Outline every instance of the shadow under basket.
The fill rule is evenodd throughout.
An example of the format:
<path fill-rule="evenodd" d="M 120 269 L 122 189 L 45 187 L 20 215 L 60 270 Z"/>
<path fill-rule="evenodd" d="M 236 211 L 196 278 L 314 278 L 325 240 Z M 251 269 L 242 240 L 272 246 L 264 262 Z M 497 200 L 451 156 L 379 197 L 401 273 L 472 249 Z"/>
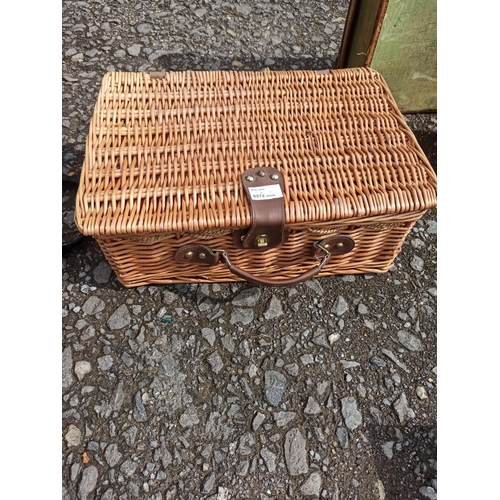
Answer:
<path fill-rule="evenodd" d="M 112 72 L 104 77 L 90 126 L 75 209 L 75 221 L 82 234 L 94 237 L 124 287 L 155 284 L 247 281 L 266 286 L 290 285 L 317 276 L 386 272 L 393 264 L 409 231 L 428 209 L 436 207 L 436 175 L 396 105 L 382 76 L 367 67 L 342 70 L 307 71 L 126 73 Z"/>

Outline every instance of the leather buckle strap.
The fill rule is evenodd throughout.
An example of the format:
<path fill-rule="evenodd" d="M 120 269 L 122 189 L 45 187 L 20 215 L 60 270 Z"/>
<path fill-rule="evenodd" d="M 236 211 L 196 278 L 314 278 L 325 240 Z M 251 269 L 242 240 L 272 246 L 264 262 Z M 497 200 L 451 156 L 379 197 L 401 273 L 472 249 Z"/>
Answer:
<path fill-rule="evenodd" d="M 287 241 L 289 232 L 284 227 L 285 220 L 284 199 L 284 182 L 282 173 L 273 167 L 259 167 L 246 170 L 242 176 L 242 184 L 251 207 L 252 215 L 252 223 L 249 229 L 234 231 L 233 240 L 236 247 L 261 251 L 276 247 Z"/>

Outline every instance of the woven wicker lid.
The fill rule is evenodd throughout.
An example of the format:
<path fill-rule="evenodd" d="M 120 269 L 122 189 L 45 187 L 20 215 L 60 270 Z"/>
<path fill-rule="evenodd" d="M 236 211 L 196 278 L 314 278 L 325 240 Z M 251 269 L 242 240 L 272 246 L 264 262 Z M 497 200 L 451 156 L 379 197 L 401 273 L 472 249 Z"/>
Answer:
<path fill-rule="evenodd" d="M 75 212 L 76 225 L 86 235 L 99 236 L 170 232 L 186 232 L 248 227 L 251 222 L 251 211 L 241 185 L 241 173 L 252 167 L 274 167 L 281 171 L 285 180 L 284 200 L 286 224 L 336 221 L 349 218 L 422 211 L 436 206 L 436 175 L 398 109 L 383 78 L 370 68 L 323 71 L 250 72 L 171 72 L 157 78 L 145 73 L 112 72 L 105 75 L 90 125 Z"/>

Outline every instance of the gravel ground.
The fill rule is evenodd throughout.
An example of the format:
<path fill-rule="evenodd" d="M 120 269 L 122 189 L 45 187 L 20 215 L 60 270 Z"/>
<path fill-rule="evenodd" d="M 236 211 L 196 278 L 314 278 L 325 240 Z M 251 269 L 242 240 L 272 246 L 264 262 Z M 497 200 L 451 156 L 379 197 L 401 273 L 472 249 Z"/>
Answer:
<path fill-rule="evenodd" d="M 376 500 L 437 498 L 436 407 L 437 388 L 436 335 L 436 251 L 437 211 L 432 209 L 415 225 L 391 271 L 386 274 L 327 277 L 283 289 L 256 287 L 245 283 L 200 285 L 153 286 L 125 289 L 119 284 L 93 239 L 86 239 L 62 260 L 62 495 L 64 500 L 195 499 L 255 499 L 308 498 Z M 225 2 L 221 1 L 62 1 L 63 174 L 78 175 L 82 164 L 85 138 L 102 77 L 108 70 L 151 71 L 165 69 L 276 69 L 333 67 L 337 55 L 349 2 L 291 1 Z M 408 115 L 407 119 L 417 136 L 427 138 L 435 167 L 436 115 Z M 74 191 L 63 191 L 63 241 L 72 242 L 78 237 L 71 226 Z"/>

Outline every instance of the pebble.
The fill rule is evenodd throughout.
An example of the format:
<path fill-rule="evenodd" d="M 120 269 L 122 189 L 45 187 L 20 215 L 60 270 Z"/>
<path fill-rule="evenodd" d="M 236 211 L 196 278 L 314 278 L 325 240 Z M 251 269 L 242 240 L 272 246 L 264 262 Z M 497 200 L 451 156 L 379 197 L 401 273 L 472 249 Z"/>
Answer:
<path fill-rule="evenodd" d="M 72 424 L 68 427 L 68 431 L 65 435 L 65 439 L 67 443 L 68 447 L 72 447 L 77 446 L 81 443 L 82 434 L 79 428 Z"/>
<path fill-rule="evenodd" d="M 217 374 L 224 368 L 224 365 L 221 358 L 219 354 L 215 351 L 207 358 L 207 360 L 211 367 L 214 373 Z"/>
<path fill-rule="evenodd" d="M 290 363 L 292 364 L 285 365 L 284 368 L 287 373 L 292 376 L 297 376 L 299 372 L 299 366 L 296 364 L 298 363 Z"/>
<path fill-rule="evenodd" d="M 104 310 L 105 308 L 105 304 L 103 300 L 95 296 L 91 296 L 85 302 L 82 307 L 84 313 L 90 315 L 94 315 Z"/>
<path fill-rule="evenodd" d="M 78 492 L 79 500 L 87 500 L 88 496 L 92 493 L 95 488 L 97 484 L 98 474 L 98 470 L 94 465 L 90 465 L 83 470 L 82 477 L 79 486 Z"/>
<path fill-rule="evenodd" d="M 355 398 L 351 396 L 348 396 L 341 399 L 342 414 L 344 418 L 345 424 L 348 429 L 353 430 L 360 426 L 362 422 L 362 417 L 361 413 L 357 410 L 357 403 Z"/>
<path fill-rule="evenodd" d="M 362 303 L 360 303 L 357 309 L 359 314 L 363 315 L 368 314 L 368 308 Z"/>
<path fill-rule="evenodd" d="M 113 358 L 112 356 L 108 354 L 97 359 L 98 365 L 101 370 L 105 371 L 109 370 L 112 366 L 114 362 Z"/>
<path fill-rule="evenodd" d="M 407 366 L 396 357 L 392 351 L 386 349 L 382 349 L 382 353 L 384 354 L 390 359 L 399 367 L 405 371 L 406 373 L 410 373 L 410 371 Z"/>
<path fill-rule="evenodd" d="M 392 459 L 393 457 L 393 448 L 394 442 L 392 441 L 388 441 L 390 442 L 387 442 L 382 445 L 382 449 L 384 453 L 388 459 Z"/>
<path fill-rule="evenodd" d="M 210 493 L 213 489 L 215 485 L 215 481 L 216 477 L 214 472 L 213 472 L 207 476 L 204 480 L 201 486 L 201 492 L 205 494 Z"/>
<path fill-rule="evenodd" d="M 126 459 L 122 464 L 120 468 L 120 470 L 125 476 L 129 477 L 133 475 L 138 466 L 137 462 L 135 462 L 130 459 Z"/>
<path fill-rule="evenodd" d="M 62 389 L 67 388 L 71 386 L 74 380 L 73 373 L 73 367 L 72 354 L 71 347 L 69 346 L 63 350 L 62 355 Z"/>
<path fill-rule="evenodd" d="M 338 316 L 342 316 L 349 308 L 349 307 L 346 301 L 343 296 L 338 296 L 333 306 L 333 312 Z"/>
<path fill-rule="evenodd" d="M 430 499 L 431 500 L 437 500 L 437 493 L 435 489 L 430 486 L 423 486 L 419 488 L 419 492 L 426 498 Z"/>
<path fill-rule="evenodd" d="M 137 31 L 142 34 L 148 34 L 153 30 L 153 26 L 151 24 L 147 23 L 140 23 L 136 28 Z"/>
<path fill-rule="evenodd" d="M 93 278 L 97 283 L 102 284 L 108 283 L 112 273 L 112 269 L 107 261 L 103 260 L 98 265 L 93 271 Z"/>
<path fill-rule="evenodd" d="M 267 400 L 271 405 L 276 406 L 280 403 L 284 393 L 286 382 L 286 377 L 279 372 L 270 370 L 265 372 L 265 381 L 264 388 L 265 396 Z"/>
<path fill-rule="evenodd" d="M 221 340 L 223 345 L 225 349 L 231 353 L 233 353 L 235 349 L 235 344 L 233 338 L 229 335 L 225 335 Z"/>
<path fill-rule="evenodd" d="M 244 290 L 237 295 L 232 301 L 232 305 L 239 307 L 254 307 L 257 303 L 261 295 L 260 289 L 256 287 L 251 287 Z"/>
<path fill-rule="evenodd" d="M 254 313 L 253 309 L 243 308 L 235 308 L 232 313 L 230 320 L 230 324 L 234 325 L 235 324 L 240 323 L 243 325 L 248 325 L 253 321 L 254 317 Z"/>
<path fill-rule="evenodd" d="M 345 449 L 348 448 L 349 444 L 349 436 L 348 432 L 346 428 L 342 426 L 338 426 L 336 430 L 336 435 L 338 439 L 340 446 Z"/>
<path fill-rule="evenodd" d="M 286 465 L 290 475 L 294 476 L 307 473 L 309 469 L 307 461 L 306 441 L 297 427 L 287 432 L 285 439 L 284 449 Z"/>
<path fill-rule="evenodd" d="M 410 263 L 410 266 L 416 271 L 423 271 L 424 267 L 424 260 L 417 256 L 414 256 Z"/>
<path fill-rule="evenodd" d="M 195 407 L 190 407 L 181 415 L 179 421 L 180 425 L 184 428 L 189 427 L 191 427 L 199 423 L 199 420 L 196 409 Z"/>
<path fill-rule="evenodd" d="M 275 421 L 277 427 L 283 427 L 285 426 L 295 418 L 296 414 L 295 412 L 287 411 L 279 411 L 281 412 L 276 412 L 272 415 Z"/>
<path fill-rule="evenodd" d="M 397 331 L 397 336 L 398 340 L 404 347 L 413 352 L 422 350 L 422 343 L 419 338 L 405 330 Z"/>
<path fill-rule="evenodd" d="M 404 423 L 410 418 L 415 418 L 415 414 L 413 410 L 408 406 L 408 402 L 404 391 L 399 398 L 394 402 L 393 406 L 398 416 L 400 423 Z"/>
<path fill-rule="evenodd" d="M 134 419 L 138 422 L 142 422 L 147 421 L 147 416 L 145 408 L 142 399 L 141 395 L 141 391 L 139 391 L 135 394 L 134 399 L 134 406 L 133 415 Z"/>
<path fill-rule="evenodd" d="M 128 309 L 126 305 L 123 304 L 117 308 L 108 320 L 107 324 L 110 329 L 113 330 L 121 329 L 129 325 L 131 321 L 131 317 Z"/>
<path fill-rule="evenodd" d="M 321 474 L 318 472 L 313 472 L 310 476 L 302 486 L 301 488 L 301 492 L 304 496 L 308 496 L 319 497 L 321 489 L 322 481 Z"/>
<path fill-rule="evenodd" d="M 80 380 L 81 381 L 85 375 L 91 371 L 91 366 L 90 362 L 86 361 L 79 361 L 75 364 L 75 368 L 74 370 L 76 375 L 79 381 Z"/>
<path fill-rule="evenodd" d="M 267 310 L 264 313 L 264 315 L 265 319 L 269 320 L 274 319 L 282 315 L 283 311 L 281 303 L 276 297 L 274 294 L 270 299 Z"/>
<path fill-rule="evenodd" d="M 310 354 L 305 354 L 300 357 L 301 362 L 305 365 L 310 365 L 308 364 L 314 363 L 314 357 Z"/>
<path fill-rule="evenodd" d="M 426 390 L 423 386 L 417 386 L 416 391 L 417 396 L 422 400 L 425 399 L 429 398 L 428 397 Z"/>
<path fill-rule="evenodd" d="M 116 466 L 119 462 L 123 454 L 118 451 L 118 447 L 116 443 L 112 443 L 107 447 L 104 455 L 106 460 L 106 461 L 110 467 L 112 467 Z"/>
<path fill-rule="evenodd" d="M 140 54 L 142 47 L 140 44 L 133 44 L 133 45 L 127 48 L 127 53 L 128 51 L 129 55 L 136 57 Z"/>
<path fill-rule="evenodd" d="M 274 473 L 276 470 L 276 458 L 277 458 L 276 454 L 275 454 L 269 450 L 267 448 L 263 447 L 260 452 L 260 455 L 264 462 L 266 466 L 266 467 L 270 473 Z"/>
<path fill-rule="evenodd" d="M 304 413 L 312 415 L 315 415 L 321 412 L 321 408 L 319 404 L 311 397 L 309 397 L 308 400 L 307 404 L 304 410 Z"/>
<path fill-rule="evenodd" d="M 256 431 L 260 426 L 265 419 L 265 415 L 259 412 L 257 412 L 252 422 L 252 427 L 253 431 Z"/>

